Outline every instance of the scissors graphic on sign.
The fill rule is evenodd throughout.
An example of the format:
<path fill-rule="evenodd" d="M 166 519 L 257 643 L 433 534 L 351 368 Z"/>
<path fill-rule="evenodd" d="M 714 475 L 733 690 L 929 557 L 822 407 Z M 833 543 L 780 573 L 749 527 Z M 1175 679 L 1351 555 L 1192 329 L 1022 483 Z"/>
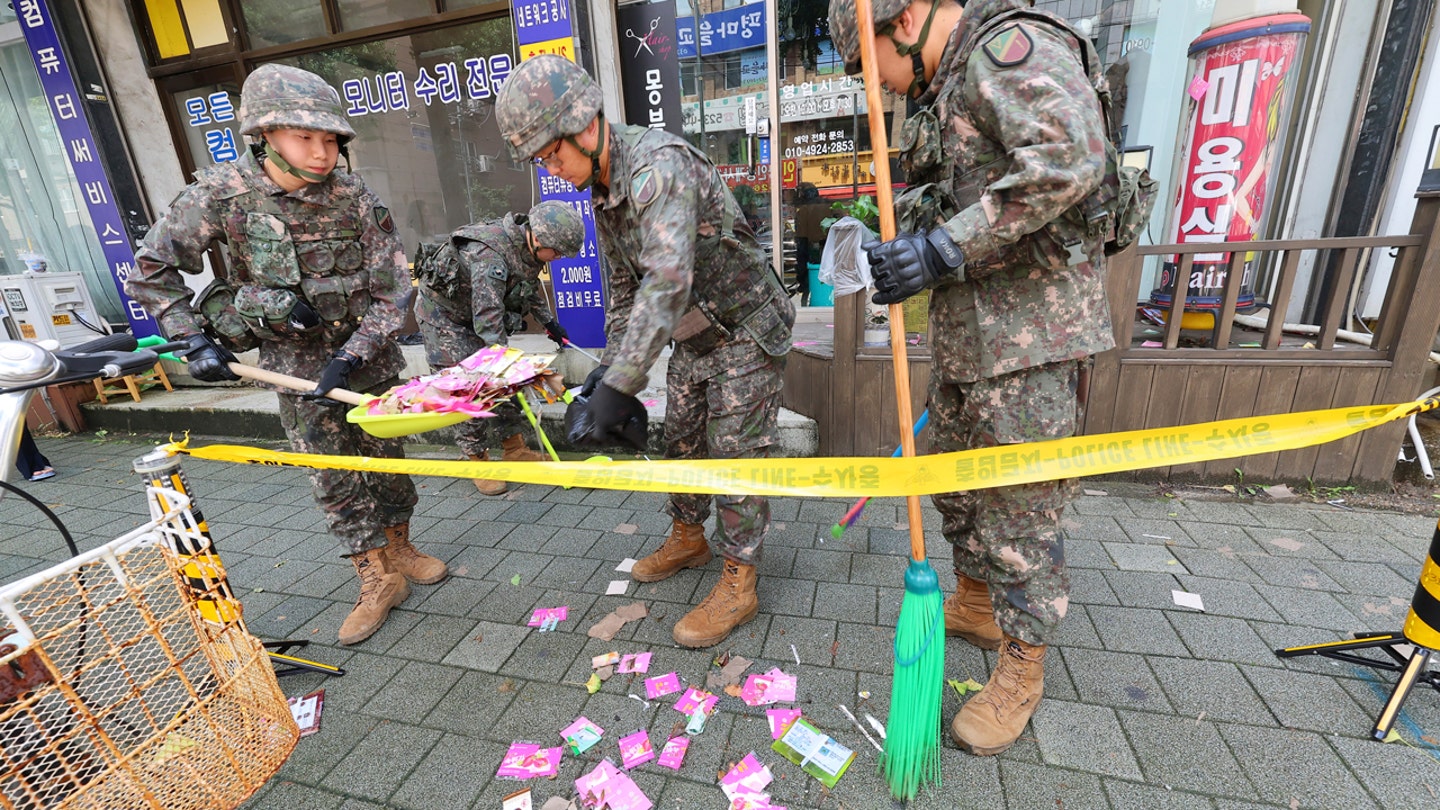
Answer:
<path fill-rule="evenodd" d="M 638 55 L 642 49 L 654 55 L 654 51 L 649 47 L 648 40 L 649 35 L 654 33 L 660 21 L 658 17 L 652 19 L 649 30 L 645 36 L 637 36 L 634 32 L 632 28 L 627 28 L 627 36 L 635 40 L 640 43 L 636 50 L 634 55 L 638 57 Z"/>

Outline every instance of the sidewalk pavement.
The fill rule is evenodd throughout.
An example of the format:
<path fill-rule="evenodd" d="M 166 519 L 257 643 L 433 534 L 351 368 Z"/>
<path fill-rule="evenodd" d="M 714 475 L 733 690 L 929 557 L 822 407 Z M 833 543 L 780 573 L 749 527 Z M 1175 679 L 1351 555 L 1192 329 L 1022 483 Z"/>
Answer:
<path fill-rule="evenodd" d="M 281 771 L 246 807 L 319 810 L 499 808 L 501 797 L 530 785 L 537 809 L 548 797 L 574 795 L 574 780 L 605 756 L 618 761 L 617 739 L 642 727 L 662 742 L 681 718 L 667 698 L 644 704 L 640 681 L 616 674 L 592 696 L 583 688 L 596 653 L 652 651 L 651 675 L 676 671 L 687 684 L 702 684 L 716 654 L 728 651 L 754 660 L 750 673 L 777 667 L 798 676 L 797 709 L 859 756 L 832 791 L 771 751 L 765 712 L 725 695 L 677 773 L 646 763 L 630 773 L 659 809 L 725 807 L 716 776 L 751 751 L 774 772 L 773 802 L 787 807 L 865 810 L 895 806 L 876 770 L 876 753 L 836 705 L 884 720 L 888 713 L 893 636 L 908 545 L 903 502 L 876 500 L 838 541 L 829 530 L 849 504 L 835 500 L 776 498 L 759 584 L 761 613 L 716 649 L 692 652 L 673 645 L 670 628 L 719 576 L 719 561 L 654 584 L 630 583 L 624 596 L 604 595 L 619 562 L 649 553 L 669 526 L 659 494 L 523 486 L 497 498 L 480 497 L 467 479 L 419 478 L 421 499 L 412 527 L 416 545 L 449 561 L 453 575 L 438 585 L 418 586 L 377 635 L 356 647 L 338 647 L 335 632 L 357 593 L 352 567 L 339 557 L 310 498 L 305 470 L 188 460 L 183 464 L 256 636 L 311 640 L 306 656 L 347 668 L 341 679 L 308 674 L 281 679 L 288 696 L 325 688 L 322 728 L 300 743 Z M 1435 526 L 1431 518 L 1303 504 L 1277 505 L 1166 498 L 1138 485 L 1093 480 L 1067 517 L 1073 589 L 1069 615 L 1047 661 L 1045 700 L 1018 745 L 998 757 L 974 758 L 944 741 L 942 787 L 921 793 L 916 808 L 1418 808 L 1440 804 L 1440 693 L 1417 686 L 1396 726 L 1405 743 L 1374 743 L 1367 736 L 1394 679 L 1370 669 L 1317 658 L 1278 660 L 1272 648 L 1337 639 L 1355 630 L 1399 630 Z M 146 507 L 130 462 L 167 435 L 131 436 L 38 437 L 58 476 L 21 486 L 54 508 L 85 549 L 143 523 Z M 63 559 L 62 539 L 35 508 L 13 495 L 0 501 L 0 581 L 9 581 Z M 558 731 L 582 713 L 606 730 L 601 744 L 580 757 L 565 756 L 558 779 L 521 783 L 493 778 L 504 751 L 516 739 L 558 746 Z M 995 656 L 948 639 L 945 676 L 984 682 Z M 648 605 L 649 618 L 626 625 L 612 643 L 587 637 L 586 630 L 616 607 L 638 600 Z M 924 499 L 928 547 L 945 582 L 949 575 L 937 514 Z M 569 606 L 569 618 L 547 634 L 524 626 L 535 607 Z M 1205 613 L 1176 606 L 1173 589 L 1201 595 Z M 411 456 L 452 457 L 453 447 L 410 445 Z M 942 712 L 947 725 L 960 703 L 948 688 Z M 194 444 L 254 440 L 195 434 Z"/>

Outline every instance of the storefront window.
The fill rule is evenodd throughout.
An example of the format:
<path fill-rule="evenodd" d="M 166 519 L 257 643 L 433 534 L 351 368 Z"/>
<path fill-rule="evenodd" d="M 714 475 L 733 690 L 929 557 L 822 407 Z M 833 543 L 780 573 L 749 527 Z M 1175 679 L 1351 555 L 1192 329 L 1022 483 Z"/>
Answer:
<path fill-rule="evenodd" d="M 341 27 L 345 30 L 355 30 L 375 25 L 397 22 L 417 16 L 424 11 L 428 11 L 428 0 L 342 0 L 338 0 Z"/>
<path fill-rule="evenodd" d="M 81 271 L 103 318 L 124 323 L 115 287 L 36 74 L 31 55 L 16 31 L 17 40 L 0 43 L 0 153 L 0 274 L 18 274 L 32 268 L 54 272 Z M 0 330 L 0 340 L 8 336 Z"/>
<path fill-rule="evenodd" d="M 323 36 L 328 33 L 320 0 L 241 0 L 240 4 L 251 47 L 260 48 L 300 41 Z"/>
<path fill-rule="evenodd" d="M 516 65 L 513 25 L 507 16 L 466 25 L 320 52 L 283 60 L 321 75 L 339 90 L 357 136 L 349 146 L 351 167 L 389 204 L 406 247 L 413 247 L 419 239 L 447 233 L 464 224 L 530 208 L 536 176 L 528 163 L 511 160 L 493 116 L 497 87 Z"/>

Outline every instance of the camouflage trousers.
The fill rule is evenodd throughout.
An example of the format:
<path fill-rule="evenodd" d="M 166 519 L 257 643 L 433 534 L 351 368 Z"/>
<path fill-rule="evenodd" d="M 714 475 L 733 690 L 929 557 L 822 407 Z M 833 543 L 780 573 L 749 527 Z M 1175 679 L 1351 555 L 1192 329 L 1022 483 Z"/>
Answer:
<path fill-rule="evenodd" d="M 461 360 L 488 346 L 470 328 L 442 318 L 437 320 L 422 318 L 417 320 L 426 349 L 426 358 L 432 372 L 458 364 Z M 456 444 L 467 456 L 480 456 L 489 449 L 498 449 L 503 439 L 522 431 L 526 423 L 518 406 L 511 400 L 497 406 L 494 417 L 469 419 L 455 427 Z"/>
<path fill-rule="evenodd" d="M 311 471 L 310 478 L 314 499 L 325 514 L 329 531 L 339 539 L 345 555 L 358 554 L 388 544 L 383 529 L 409 522 L 418 499 L 415 487 L 408 475 L 369 473 L 345 470 L 317 469 Z M 344 419 L 349 406 L 328 405 L 303 399 L 298 395 L 280 393 L 279 398 L 280 417 L 293 451 L 299 453 L 404 458 L 404 451 L 400 439 L 381 439 L 370 435 Z M 399 383 L 393 378 L 368 389 L 368 393 L 381 393 Z"/>
<path fill-rule="evenodd" d="M 665 428 L 666 458 L 683 459 L 771 458 L 778 443 L 777 420 L 787 356 L 771 357 L 747 338 L 723 345 L 701 359 L 684 346 L 677 346 L 668 366 Z M 757 496 L 714 495 L 713 499 L 717 514 L 717 529 L 711 541 L 712 550 L 724 558 L 743 564 L 757 565 L 770 520 L 768 499 Z M 711 515 L 710 495 L 673 493 L 664 511 L 680 522 L 701 524 Z"/>
<path fill-rule="evenodd" d="M 1060 523 L 1065 506 L 1079 493 L 1076 479 L 1063 480 L 934 495 L 932 500 L 942 516 L 942 532 L 952 545 L 955 573 L 987 582 L 997 623 L 1005 633 L 1030 644 L 1050 644 L 1068 608 L 1069 577 L 1064 558 L 1064 538 Z M 961 385 L 932 382 L 928 393 L 933 452 L 939 453 L 1072 436 L 1076 429 L 1079 361 L 1065 361 Z"/>

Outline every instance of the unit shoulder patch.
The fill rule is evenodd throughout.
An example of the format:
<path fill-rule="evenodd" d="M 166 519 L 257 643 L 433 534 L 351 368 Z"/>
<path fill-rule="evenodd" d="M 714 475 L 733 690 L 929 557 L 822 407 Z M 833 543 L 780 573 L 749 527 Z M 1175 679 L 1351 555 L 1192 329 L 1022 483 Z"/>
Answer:
<path fill-rule="evenodd" d="M 378 227 L 386 233 L 394 233 L 394 228 L 393 219 L 388 208 L 383 206 L 374 206 L 373 213 Z"/>
<path fill-rule="evenodd" d="M 663 184 L 661 176 L 653 166 L 647 166 L 640 169 L 632 176 L 630 194 L 631 198 L 636 206 L 643 209 L 660 196 Z"/>
<path fill-rule="evenodd" d="M 987 39 L 982 48 L 987 58 L 996 66 L 1002 68 L 1013 67 L 1024 63 L 1034 50 L 1034 44 L 1028 33 L 1017 23 L 1012 23 L 998 31 Z"/>

